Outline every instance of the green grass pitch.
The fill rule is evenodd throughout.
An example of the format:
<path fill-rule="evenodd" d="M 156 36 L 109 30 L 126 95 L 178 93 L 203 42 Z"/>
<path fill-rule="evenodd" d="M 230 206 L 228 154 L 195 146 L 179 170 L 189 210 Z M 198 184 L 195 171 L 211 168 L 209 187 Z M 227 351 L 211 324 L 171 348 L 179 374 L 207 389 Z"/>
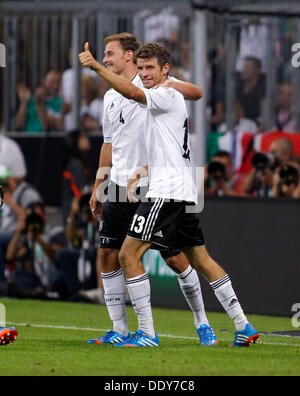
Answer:
<path fill-rule="evenodd" d="M 118 348 L 108 345 L 89 345 L 85 342 L 91 338 L 98 337 L 112 327 L 105 307 L 90 304 L 47 302 L 25 300 L 3 299 L 0 302 L 5 305 L 7 323 L 16 325 L 20 335 L 13 345 L 0 347 L 1 365 L 0 375 L 5 376 L 173 376 L 227 376 L 231 375 L 262 376 L 300 376 L 300 339 L 274 336 L 261 336 L 260 342 L 247 348 L 228 348 L 234 337 L 234 326 L 226 314 L 209 313 L 208 317 L 215 330 L 220 344 L 216 347 L 202 347 L 197 338 L 193 323 L 192 312 L 161 309 L 153 309 L 156 331 L 160 334 L 161 348 Z M 295 330 L 292 326 L 290 318 L 284 318 L 248 315 L 248 317 L 261 332 L 283 331 Z M 136 330 L 136 317 L 132 308 L 128 308 L 128 319 L 131 332 Z"/>

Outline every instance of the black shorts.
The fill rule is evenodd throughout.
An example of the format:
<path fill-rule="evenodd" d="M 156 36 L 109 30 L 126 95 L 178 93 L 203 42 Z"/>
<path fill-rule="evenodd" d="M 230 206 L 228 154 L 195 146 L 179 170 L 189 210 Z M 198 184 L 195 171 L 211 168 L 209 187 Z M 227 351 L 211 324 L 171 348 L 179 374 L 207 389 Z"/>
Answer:
<path fill-rule="evenodd" d="M 100 220 L 99 227 L 100 247 L 104 248 L 120 250 L 123 243 L 126 237 L 134 216 L 140 205 L 140 203 L 118 202 L 124 200 L 124 190 L 120 191 L 121 188 L 112 183 L 112 193 L 109 192 L 109 198 L 114 197 L 113 202 L 108 201 L 104 203 Z M 163 258 L 166 259 L 177 255 L 182 251 L 179 249 L 173 250 L 157 245 L 152 247 L 160 251 Z M 146 190 L 144 191 L 140 191 L 141 196 L 146 195 Z"/>
<path fill-rule="evenodd" d="M 158 248 L 162 253 L 170 251 L 177 254 L 185 247 L 191 246 L 203 246 L 205 243 L 198 216 L 192 213 L 186 213 L 187 202 L 166 201 L 162 198 L 158 198 L 153 202 L 144 202 L 140 204 L 134 216 L 129 229 L 128 236 L 143 241 L 152 243 L 154 248 Z"/>
<path fill-rule="evenodd" d="M 130 224 L 135 213 L 139 206 L 139 203 L 113 202 L 104 202 L 102 212 L 99 225 L 100 247 L 105 248 L 120 250 L 123 243 L 126 237 L 128 230 Z"/>

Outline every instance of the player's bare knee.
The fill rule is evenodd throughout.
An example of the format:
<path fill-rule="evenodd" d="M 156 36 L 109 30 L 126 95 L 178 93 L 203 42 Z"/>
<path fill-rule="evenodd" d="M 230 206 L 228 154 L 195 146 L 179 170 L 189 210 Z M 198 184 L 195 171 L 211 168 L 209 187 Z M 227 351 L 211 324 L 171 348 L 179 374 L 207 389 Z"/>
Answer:
<path fill-rule="evenodd" d="M 98 252 L 98 256 L 100 264 L 101 269 L 101 273 L 102 272 L 106 273 L 115 271 L 119 269 L 120 269 L 120 264 L 118 258 L 118 250 L 113 249 L 101 248 L 100 248 Z"/>
<path fill-rule="evenodd" d="M 171 257 L 172 258 L 166 258 L 165 260 L 167 264 L 175 273 L 180 274 L 184 272 L 189 266 L 189 262 L 183 257 L 179 253 L 179 255 Z"/>
<path fill-rule="evenodd" d="M 122 268 L 127 268 L 127 267 L 130 262 L 130 256 L 131 256 L 129 251 L 125 249 L 121 249 L 118 256 L 119 262 Z"/>
<path fill-rule="evenodd" d="M 194 267 L 197 271 L 201 273 L 205 272 L 216 264 L 212 258 L 208 257 L 202 257 L 197 260 L 194 261 Z"/>

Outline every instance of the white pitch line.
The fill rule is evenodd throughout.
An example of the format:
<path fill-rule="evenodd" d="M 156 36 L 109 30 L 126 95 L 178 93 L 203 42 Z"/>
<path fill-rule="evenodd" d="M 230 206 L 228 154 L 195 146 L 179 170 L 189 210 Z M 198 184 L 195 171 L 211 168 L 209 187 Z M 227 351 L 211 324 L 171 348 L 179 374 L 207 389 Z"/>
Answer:
<path fill-rule="evenodd" d="M 110 330 L 108 329 L 82 328 L 78 327 L 68 326 L 50 325 L 44 324 L 39 324 L 19 323 L 15 323 L 9 322 L 8 325 L 13 325 L 17 327 L 24 327 L 43 328 L 63 330 L 83 331 L 102 332 L 107 332 Z M 174 335 L 159 334 L 159 337 L 166 338 L 176 339 L 193 340 L 199 340 L 199 338 L 197 337 L 178 336 Z M 285 346 L 300 347 L 300 344 L 294 344 L 278 343 L 263 341 L 257 341 L 257 344 L 269 345 L 278 346 Z M 226 340 L 218 338 L 219 341 L 226 341 Z"/>
<path fill-rule="evenodd" d="M 9 322 L 6 324 L 11 325 L 23 327 L 43 328 L 56 329 L 68 330 L 81 331 L 89 331 L 102 332 L 106 332 L 110 330 L 105 329 L 84 328 L 68 326 L 51 325 L 43 324 L 39 324 L 21 323 L 17 323 Z"/>

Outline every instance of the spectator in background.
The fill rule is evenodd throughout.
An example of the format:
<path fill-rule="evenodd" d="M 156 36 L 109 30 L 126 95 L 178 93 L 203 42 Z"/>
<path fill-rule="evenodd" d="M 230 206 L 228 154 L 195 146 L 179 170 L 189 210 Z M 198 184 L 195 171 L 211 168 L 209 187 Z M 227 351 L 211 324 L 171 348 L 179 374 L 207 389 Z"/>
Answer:
<path fill-rule="evenodd" d="M 213 106 L 211 110 L 213 111 L 213 113 L 210 120 L 211 124 L 212 131 L 217 132 L 219 128 L 219 126 L 225 123 L 226 116 L 225 109 L 225 102 L 223 101 L 217 101 Z"/>
<path fill-rule="evenodd" d="M 96 263 L 96 272 L 97 284 L 97 288 L 92 288 L 88 290 L 81 289 L 78 294 L 85 299 L 87 301 L 96 303 L 101 304 L 105 304 L 104 291 L 102 279 L 101 274 L 101 263 L 100 250 L 99 248 L 97 252 Z M 96 287 L 96 283 L 94 286 Z"/>
<path fill-rule="evenodd" d="M 254 18 L 248 19 L 243 18 L 240 29 L 239 42 L 238 55 L 236 61 L 236 67 L 237 71 L 241 71 L 243 67 L 243 60 L 247 57 L 254 57 L 257 59 L 259 59 L 262 64 L 262 68 L 264 72 L 266 72 L 267 54 L 267 47 L 269 43 L 268 36 L 268 28 L 267 24 L 268 22 L 266 18 Z"/>
<path fill-rule="evenodd" d="M 225 122 L 221 123 L 218 127 L 216 131 L 212 132 L 207 135 L 207 155 L 208 161 L 218 151 L 223 150 L 231 153 L 233 170 L 235 173 L 239 169 L 242 164 L 243 148 L 241 142 L 244 134 L 247 133 L 251 134 L 255 134 L 258 130 L 257 126 L 255 122 L 249 119 L 245 118 L 245 111 L 240 101 L 236 101 L 235 106 L 235 124 L 233 130 L 229 130 Z"/>
<path fill-rule="evenodd" d="M 275 123 L 276 129 L 285 132 L 292 133 L 296 133 L 296 120 L 293 105 L 293 89 L 291 84 L 285 82 L 280 84 L 278 91 L 278 107 L 276 108 L 275 119 Z"/>
<path fill-rule="evenodd" d="M 79 199 L 75 197 L 72 201 L 72 203 L 66 227 L 66 236 L 70 246 L 61 250 L 57 253 L 57 262 L 64 275 L 67 287 L 67 293 L 69 297 L 73 297 L 79 292 L 81 288 L 86 289 L 94 289 L 97 285 L 96 266 L 98 246 L 97 239 L 97 233 L 98 225 L 91 213 L 89 205 L 91 194 L 85 194 Z M 100 289 L 99 299 L 98 301 L 104 303 L 103 294 Z M 85 297 L 83 289 L 80 294 Z"/>
<path fill-rule="evenodd" d="M 65 245 L 66 241 L 63 227 L 57 227 L 49 228 L 46 223 L 46 214 L 44 206 L 41 202 L 32 202 L 26 209 L 24 217 L 19 217 L 17 228 L 8 246 L 6 256 L 6 261 L 14 263 L 15 269 L 10 279 L 14 295 L 22 297 L 42 297 L 49 292 L 59 289 L 61 281 L 55 262 L 56 253 Z"/>
<path fill-rule="evenodd" d="M 279 168 L 275 173 L 273 178 L 272 197 L 282 197 L 294 199 L 300 199 L 299 169 L 300 170 L 299 164 L 295 163 L 293 165 L 289 164 L 290 165 L 285 165 Z"/>
<path fill-rule="evenodd" d="M 151 13 L 151 11 L 147 10 L 143 11 L 135 16 L 138 18 L 140 16 L 144 19 L 143 23 L 144 27 L 144 42 L 160 42 L 164 40 L 167 40 L 173 43 L 177 43 L 179 36 L 180 18 L 174 12 L 173 7 L 169 7 L 165 8 L 156 14 Z"/>
<path fill-rule="evenodd" d="M 90 142 L 88 137 L 82 131 L 76 130 L 68 134 L 65 140 L 62 163 L 63 175 L 62 200 L 62 210 L 65 221 L 69 215 L 72 201 L 74 197 L 80 199 L 81 195 L 89 191 L 91 182 L 90 183 L 91 169 L 88 158 L 88 153 L 90 149 Z"/>
<path fill-rule="evenodd" d="M 180 45 L 180 49 L 179 60 L 180 61 L 179 72 L 182 77 L 183 81 L 192 81 L 192 77 L 191 58 L 191 53 L 190 55 L 191 50 L 191 46 L 189 41 L 186 41 Z"/>
<path fill-rule="evenodd" d="M 214 156 L 211 161 L 208 165 L 205 170 L 206 189 L 207 195 L 224 196 L 238 196 L 234 189 L 236 179 L 233 174 L 232 159 L 230 153 L 223 151 L 218 151 Z"/>
<path fill-rule="evenodd" d="M 246 118 L 246 112 L 244 107 L 241 101 L 237 100 L 235 104 L 235 124 L 234 129 L 233 131 L 229 131 L 227 126 L 225 122 L 222 123 L 218 128 L 218 132 L 221 133 L 231 132 L 240 133 L 255 133 L 259 130 L 258 129 L 257 125 L 253 120 Z"/>
<path fill-rule="evenodd" d="M 46 75 L 44 79 L 43 85 L 37 88 L 34 96 L 32 96 L 30 90 L 22 84 L 18 84 L 18 94 L 20 103 L 16 118 L 16 126 L 18 130 L 30 133 L 36 133 L 52 131 L 62 131 L 62 117 L 61 113 L 62 109 L 62 100 L 59 95 L 61 78 L 61 74 L 51 69 Z"/>
<path fill-rule="evenodd" d="M 81 92 L 81 102 L 80 113 L 81 129 L 85 132 L 89 132 L 98 131 L 101 129 L 103 112 L 103 101 L 100 97 L 100 85 L 96 78 L 92 76 L 88 75 L 82 75 Z M 63 107 L 69 111 L 65 115 L 64 123 L 66 132 L 69 132 L 72 128 L 72 118 L 71 111 L 72 107 L 71 104 Z"/>
<path fill-rule="evenodd" d="M 0 164 L 4 166 L 10 170 L 14 178 L 20 181 L 24 180 L 27 174 L 25 159 L 20 147 L 14 140 L 8 137 L 1 133 L 0 136 Z"/>
<path fill-rule="evenodd" d="M 82 81 L 81 94 L 82 105 L 80 110 L 81 122 L 81 126 L 82 130 L 86 132 L 99 131 L 101 127 L 102 123 L 103 111 L 103 100 L 99 96 L 99 86 L 98 86 L 95 78 L 87 75 L 82 77 Z"/>
<path fill-rule="evenodd" d="M 2 171 L 2 182 L 5 182 L 5 178 L 10 175 L 14 177 L 16 181 L 16 183 L 20 183 L 24 181 L 27 173 L 26 165 L 24 157 L 22 152 L 18 144 L 13 140 L 0 133 L 0 162 Z M 4 257 L 11 232 L 9 230 L 8 234 L 1 232 L 3 217 L 8 210 L 7 206 L 4 214 L 1 209 L 0 216 L 0 295 L 5 293 L 7 286 L 5 280 L 4 271 L 5 265 L 5 261 Z"/>
<path fill-rule="evenodd" d="M 252 160 L 253 168 L 248 175 L 244 178 L 243 189 L 244 193 L 253 195 L 259 197 L 269 197 L 272 195 L 273 181 L 274 175 L 279 172 L 280 168 L 295 160 L 293 154 L 294 150 L 292 142 L 288 139 L 284 138 L 280 138 L 271 143 L 269 154 L 257 153 Z"/>
<path fill-rule="evenodd" d="M 211 94 L 210 103 L 212 111 L 213 116 L 216 120 L 212 120 L 213 128 L 214 129 L 222 122 L 225 120 L 225 108 L 226 86 L 226 51 L 225 46 L 223 41 L 219 41 L 216 46 L 211 52 L 209 56 L 209 67 L 211 74 L 210 81 L 211 79 L 211 89 L 210 87 Z"/>
<path fill-rule="evenodd" d="M 69 54 L 69 62 L 71 66 L 71 67 L 63 72 L 62 77 L 62 82 L 61 86 L 62 90 L 62 94 L 63 102 L 65 106 L 71 106 L 66 110 L 68 111 L 72 110 L 71 109 L 72 103 L 72 99 L 74 94 L 73 89 L 74 89 L 75 81 L 74 79 L 75 77 L 73 66 L 73 57 L 72 59 L 73 54 L 72 49 L 70 49 Z M 82 76 L 87 75 L 94 77 L 96 76 L 96 77 L 98 81 L 100 80 L 93 71 L 89 68 L 81 68 L 81 70 Z"/>
<path fill-rule="evenodd" d="M 5 258 L 7 247 L 13 235 L 17 228 L 18 220 L 25 217 L 25 208 L 33 202 L 42 200 L 39 193 L 21 177 L 15 177 L 10 170 L 3 166 L 0 166 L 0 184 L 4 186 L 4 204 L 1 210 L 0 215 L 0 283 L 5 284 L 5 278 L 4 274 L 5 270 Z"/>
<path fill-rule="evenodd" d="M 261 64 L 260 60 L 254 57 L 246 57 L 244 60 L 244 65 L 237 83 L 237 89 L 236 94 L 237 98 L 242 104 L 245 111 L 245 117 L 254 121 L 259 125 L 260 123 L 261 110 L 262 100 L 265 96 L 265 80 L 262 74 Z"/>
<path fill-rule="evenodd" d="M 294 42 L 293 35 L 294 37 L 293 28 L 293 23 L 291 18 L 285 17 L 281 17 L 278 21 L 278 36 L 276 44 L 276 52 L 278 59 L 277 63 L 278 63 L 278 81 L 284 81 L 289 79 L 293 73 L 293 67 L 291 63 L 291 48 Z"/>
<path fill-rule="evenodd" d="M 287 138 L 281 138 L 272 142 L 270 148 L 270 152 L 274 155 L 278 162 L 280 166 L 283 166 L 295 160 L 293 143 Z"/>

